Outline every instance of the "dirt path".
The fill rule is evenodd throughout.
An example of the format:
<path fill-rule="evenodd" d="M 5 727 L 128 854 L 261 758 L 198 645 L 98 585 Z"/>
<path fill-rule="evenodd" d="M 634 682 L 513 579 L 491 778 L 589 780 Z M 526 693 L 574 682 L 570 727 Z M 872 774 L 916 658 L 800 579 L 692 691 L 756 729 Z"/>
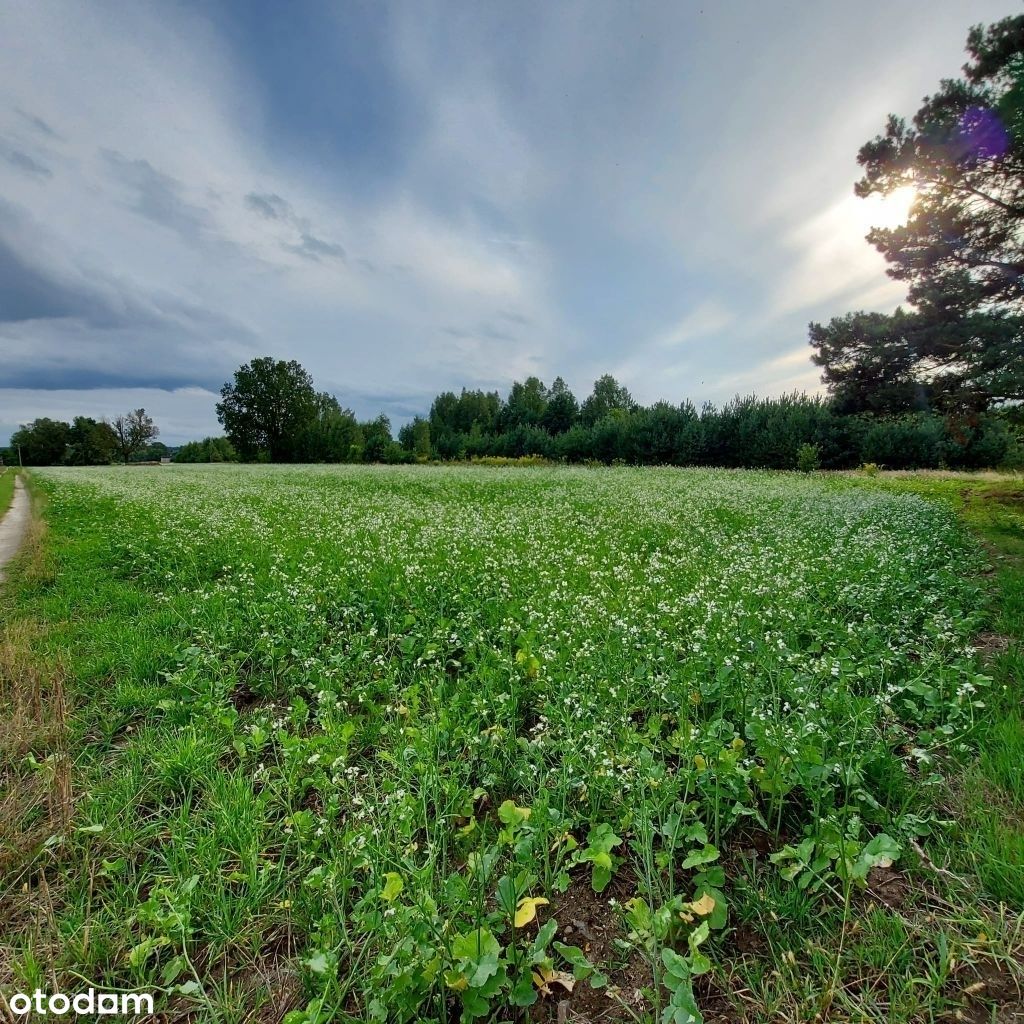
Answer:
<path fill-rule="evenodd" d="M 30 501 L 20 477 L 15 479 L 15 487 L 12 504 L 6 514 L 0 520 L 0 583 L 5 578 L 4 565 L 13 558 L 17 551 L 29 520 Z"/>

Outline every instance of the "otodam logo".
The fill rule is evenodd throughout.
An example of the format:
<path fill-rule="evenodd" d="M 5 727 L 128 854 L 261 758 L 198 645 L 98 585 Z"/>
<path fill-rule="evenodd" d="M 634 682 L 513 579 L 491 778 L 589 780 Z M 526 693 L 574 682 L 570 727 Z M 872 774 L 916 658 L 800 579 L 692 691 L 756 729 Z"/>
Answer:
<path fill-rule="evenodd" d="M 154 998 L 152 994 L 142 993 L 119 993 L 99 992 L 92 988 L 76 994 L 55 993 L 48 994 L 37 989 L 30 995 L 26 993 L 14 993 L 7 1001 L 10 1012 L 16 1016 L 34 1014 L 38 1017 L 47 1016 L 83 1015 L 131 1017 L 154 1013 Z"/>

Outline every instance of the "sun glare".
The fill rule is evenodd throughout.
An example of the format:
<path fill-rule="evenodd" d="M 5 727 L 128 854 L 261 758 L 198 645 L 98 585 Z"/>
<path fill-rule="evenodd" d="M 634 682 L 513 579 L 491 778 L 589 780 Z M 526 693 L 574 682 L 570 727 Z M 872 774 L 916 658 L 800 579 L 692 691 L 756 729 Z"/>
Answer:
<path fill-rule="evenodd" d="M 905 223 L 916 196 L 916 190 L 911 186 L 904 186 L 885 196 L 874 195 L 864 199 L 857 199 L 854 207 L 857 223 L 865 232 L 874 227 L 885 228 L 893 228 Z"/>

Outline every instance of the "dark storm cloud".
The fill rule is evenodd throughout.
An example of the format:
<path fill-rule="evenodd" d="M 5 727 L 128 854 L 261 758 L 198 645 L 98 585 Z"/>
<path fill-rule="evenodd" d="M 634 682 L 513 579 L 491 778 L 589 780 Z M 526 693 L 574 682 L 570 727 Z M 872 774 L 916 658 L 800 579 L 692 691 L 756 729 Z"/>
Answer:
<path fill-rule="evenodd" d="M 55 264 L 44 233 L 22 209 L 0 200 L 0 387 L 36 389 L 94 389 L 106 387 L 220 387 L 240 347 L 246 350 L 255 344 L 255 334 L 239 321 L 174 293 L 153 291 L 122 276 L 115 276 L 65 259 Z"/>
<path fill-rule="evenodd" d="M 62 281 L 51 272 L 34 266 L 24 258 L 0 235 L 0 323 L 15 323 L 29 320 L 78 318 L 96 327 L 115 327 L 121 318 L 115 316 L 112 306 L 82 287 Z M 0 213 L 4 212 L 4 205 L 0 203 Z"/>
<path fill-rule="evenodd" d="M 224 383 L 225 373 L 204 374 L 200 368 L 184 367 L 178 371 L 154 373 L 131 365 L 128 361 L 120 369 L 86 368 L 59 365 L 15 367 L 10 371 L 0 372 L 0 387 L 7 388 L 52 391 L 62 390 L 89 391 L 110 388 L 149 388 L 170 391 L 182 388 L 198 387 L 207 390 L 217 390 Z"/>
<path fill-rule="evenodd" d="M 182 182 L 158 170 L 145 159 L 131 159 L 116 151 L 103 149 L 102 154 L 119 182 L 132 192 L 131 208 L 140 215 L 175 232 L 186 241 L 196 244 L 210 224 L 208 211 L 187 201 L 184 197 L 185 189 Z"/>
<path fill-rule="evenodd" d="M 344 261 L 346 257 L 344 248 L 337 244 L 329 242 L 307 233 L 302 233 L 300 237 L 300 243 L 296 245 L 288 245 L 282 246 L 287 250 L 308 259 L 320 262 L 321 257 L 337 259 Z"/>
<path fill-rule="evenodd" d="M 57 140 L 61 137 L 47 122 L 37 115 L 25 111 L 20 109 L 16 109 L 16 113 L 26 122 L 33 127 L 36 131 L 50 139 Z"/>
<path fill-rule="evenodd" d="M 99 330 L 176 328 L 189 334 L 204 333 L 225 338 L 252 338 L 251 332 L 239 322 L 218 312 L 169 294 L 162 294 L 134 287 L 130 282 L 76 267 L 66 277 L 33 262 L 0 233 L 0 324 L 30 321 L 72 319 Z M 0 215 L 8 208 L 0 202 Z"/>
<path fill-rule="evenodd" d="M 336 396 L 342 405 L 360 410 L 375 410 L 383 413 L 393 420 L 405 420 L 417 415 L 423 415 L 435 397 L 434 392 L 427 390 L 411 392 L 407 391 L 389 391 L 381 389 L 355 389 L 333 381 L 326 381 L 328 390 Z"/>
<path fill-rule="evenodd" d="M 328 241 L 313 233 L 309 219 L 296 214 L 290 203 L 279 195 L 271 193 L 264 194 L 250 193 L 245 196 L 245 205 L 265 219 L 281 222 L 294 229 L 298 234 L 298 241 L 283 243 L 280 248 L 309 260 L 320 262 L 322 258 L 346 261 L 346 251 L 340 244 Z"/>
<path fill-rule="evenodd" d="M 275 194 L 266 194 L 248 193 L 245 198 L 245 204 L 251 209 L 268 219 L 291 221 L 294 216 L 289 203 L 281 197 Z"/>
<path fill-rule="evenodd" d="M 12 166 L 21 171 L 39 178 L 47 179 L 52 177 L 52 171 L 21 150 L 12 146 L 4 140 L 0 140 L 0 155 Z"/>

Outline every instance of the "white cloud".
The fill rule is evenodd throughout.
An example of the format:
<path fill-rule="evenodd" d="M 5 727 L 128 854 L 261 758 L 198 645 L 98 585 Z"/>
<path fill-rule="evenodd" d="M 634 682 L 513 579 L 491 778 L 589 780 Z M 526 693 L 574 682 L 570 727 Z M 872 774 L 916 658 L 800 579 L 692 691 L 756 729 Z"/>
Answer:
<path fill-rule="evenodd" d="M 838 199 L 783 236 L 782 245 L 791 257 L 789 265 L 774 285 L 766 316 L 777 317 L 830 303 L 841 306 L 852 297 L 868 295 L 890 309 L 905 300 L 906 286 L 885 277 L 885 258 L 864 240 L 875 212 L 879 223 L 887 219 L 880 203 L 861 200 L 850 194 Z"/>
<path fill-rule="evenodd" d="M 694 339 L 700 339 L 717 334 L 734 323 L 737 314 L 718 299 L 708 299 L 684 316 L 674 325 L 654 340 L 654 345 L 661 349 L 674 349 Z"/>
<path fill-rule="evenodd" d="M 730 371 L 711 383 L 711 388 L 716 392 L 729 395 L 755 392 L 759 394 L 780 394 L 796 390 L 818 393 L 823 390 L 820 380 L 820 369 L 809 365 L 809 347 L 805 345 L 757 363 L 742 371 Z"/>

